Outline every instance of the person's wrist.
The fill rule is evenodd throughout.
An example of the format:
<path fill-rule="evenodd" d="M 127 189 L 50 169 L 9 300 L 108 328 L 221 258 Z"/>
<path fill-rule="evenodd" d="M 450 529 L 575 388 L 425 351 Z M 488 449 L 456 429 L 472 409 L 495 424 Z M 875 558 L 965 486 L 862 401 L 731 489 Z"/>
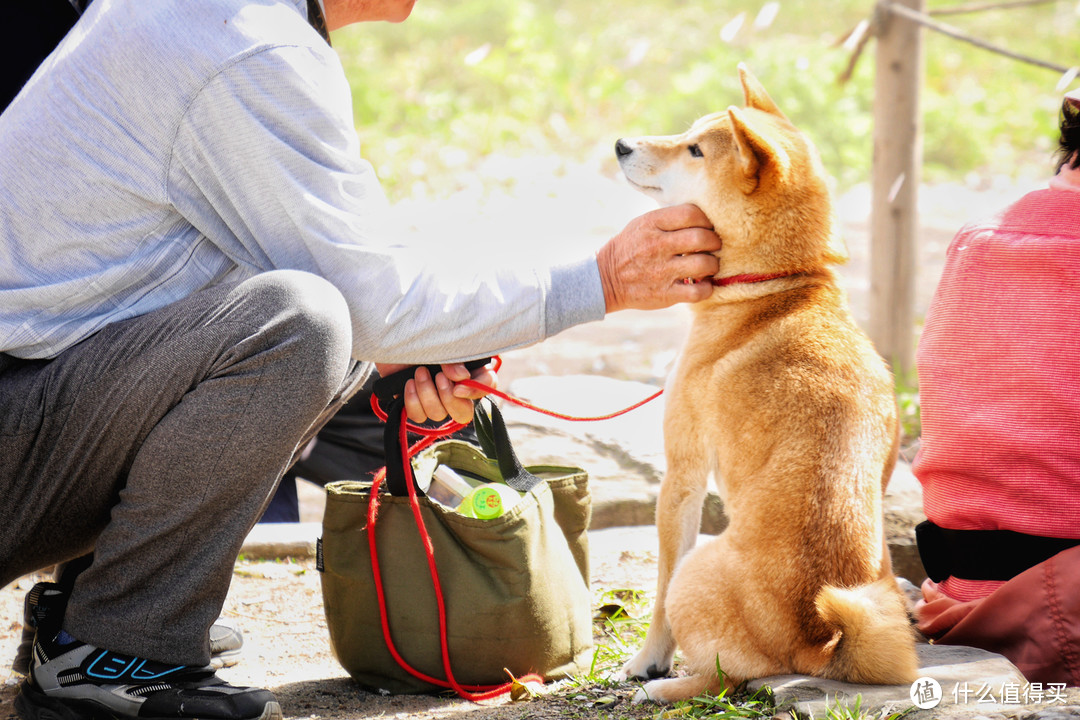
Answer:
<path fill-rule="evenodd" d="M 601 247 L 597 254 L 597 262 L 605 304 L 605 313 L 611 313 L 620 309 L 613 279 L 613 274 L 610 244 Z"/>

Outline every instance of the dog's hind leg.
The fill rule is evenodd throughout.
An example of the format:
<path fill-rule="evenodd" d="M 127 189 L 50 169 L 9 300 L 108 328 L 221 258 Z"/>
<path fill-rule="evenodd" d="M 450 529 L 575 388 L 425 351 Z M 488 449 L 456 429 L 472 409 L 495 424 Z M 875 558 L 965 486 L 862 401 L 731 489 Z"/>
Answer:
<path fill-rule="evenodd" d="M 665 600 L 671 578 L 682 558 L 694 547 L 699 531 L 703 504 L 707 490 L 708 470 L 699 453 L 685 451 L 666 438 L 668 445 L 668 469 L 659 492 L 656 515 L 659 543 L 658 586 L 651 620 L 643 646 L 634 657 L 623 666 L 618 678 L 652 678 L 664 676 L 670 672 L 676 645 L 665 611 Z"/>
<path fill-rule="evenodd" d="M 705 693 L 718 694 L 725 688 L 725 681 L 715 674 L 709 676 L 696 674 L 684 676 L 650 681 L 640 688 L 633 699 L 634 704 L 650 701 L 658 703 L 670 703 L 699 696 Z"/>

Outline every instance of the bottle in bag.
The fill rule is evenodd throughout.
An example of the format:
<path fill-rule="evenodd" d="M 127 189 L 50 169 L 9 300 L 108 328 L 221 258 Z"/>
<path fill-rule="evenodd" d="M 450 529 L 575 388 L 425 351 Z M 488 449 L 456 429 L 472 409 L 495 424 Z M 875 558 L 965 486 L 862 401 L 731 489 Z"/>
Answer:
<path fill-rule="evenodd" d="M 425 491 L 428 497 L 436 501 L 447 508 L 456 510 L 474 490 L 474 486 L 447 465 L 439 465 L 434 470 L 430 484 Z"/>

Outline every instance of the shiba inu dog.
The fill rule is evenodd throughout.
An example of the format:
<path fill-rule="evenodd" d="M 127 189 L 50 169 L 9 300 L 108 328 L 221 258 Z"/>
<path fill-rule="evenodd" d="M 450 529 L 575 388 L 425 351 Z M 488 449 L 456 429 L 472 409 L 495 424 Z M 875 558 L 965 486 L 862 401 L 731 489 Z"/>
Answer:
<path fill-rule="evenodd" d="M 668 385 L 664 429 L 667 470 L 658 498 L 659 582 L 652 620 L 643 647 L 623 668 L 622 677 L 657 678 L 668 674 L 678 645 L 688 674 L 647 682 L 636 699 L 670 702 L 768 675 L 797 673 L 867 684 L 910 684 L 916 677 L 915 639 L 891 567 L 883 529 L 882 494 L 897 458 L 899 432 L 892 373 L 852 319 L 832 266 L 847 259 L 836 231 L 825 174 L 813 145 L 790 122 L 744 65 L 738 66 L 746 104 L 701 119 L 682 135 L 618 140 L 616 151 L 623 173 L 634 186 L 664 204 L 695 203 L 706 213 L 722 240 L 719 276 L 703 280 L 715 286 L 710 298 L 693 306 L 693 326 Z M 694 549 L 709 475 L 713 476 L 731 522 L 722 534 Z"/>

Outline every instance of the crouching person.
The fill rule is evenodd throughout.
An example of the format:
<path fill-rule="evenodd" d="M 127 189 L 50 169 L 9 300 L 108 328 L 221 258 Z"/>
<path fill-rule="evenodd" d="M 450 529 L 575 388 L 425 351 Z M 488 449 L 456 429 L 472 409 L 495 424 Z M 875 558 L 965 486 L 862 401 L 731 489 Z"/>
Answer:
<path fill-rule="evenodd" d="M 414 0 L 188 0 L 172 3 L 135 0 L 96 0 L 0 116 L 0 495 L 0 586 L 32 571 L 85 557 L 61 583 L 38 585 L 27 600 L 36 628 L 29 673 L 16 704 L 23 718 L 73 719 L 104 712 L 113 716 L 269 720 L 283 715 L 270 691 L 226 685 L 210 668 L 209 629 L 221 611 L 240 544 L 296 455 L 378 364 L 383 375 L 419 363 L 444 363 L 434 378 L 422 368 L 403 390 L 410 420 L 470 420 L 477 391 L 458 384 L 471 376 L 461 362 L 530 344 L 614 310 L 658 308 L 702 299 L 712 286 L 680 282 L 716 274 L 720 241 L 699 209 L 689 206 L 662 209 L 637 218 L 596 253 L 554 267 L 496 268 L 476 257 L 476 274 L 448 279 L 380 235 L 376 220 L 385 202 L 372 167 L 360 157 L 344 70 L 328 43 L 327 31 L 361 20 L 405 20 Z M 494 373 L 480 368 L 470 377 L 491 387 Z"/>

